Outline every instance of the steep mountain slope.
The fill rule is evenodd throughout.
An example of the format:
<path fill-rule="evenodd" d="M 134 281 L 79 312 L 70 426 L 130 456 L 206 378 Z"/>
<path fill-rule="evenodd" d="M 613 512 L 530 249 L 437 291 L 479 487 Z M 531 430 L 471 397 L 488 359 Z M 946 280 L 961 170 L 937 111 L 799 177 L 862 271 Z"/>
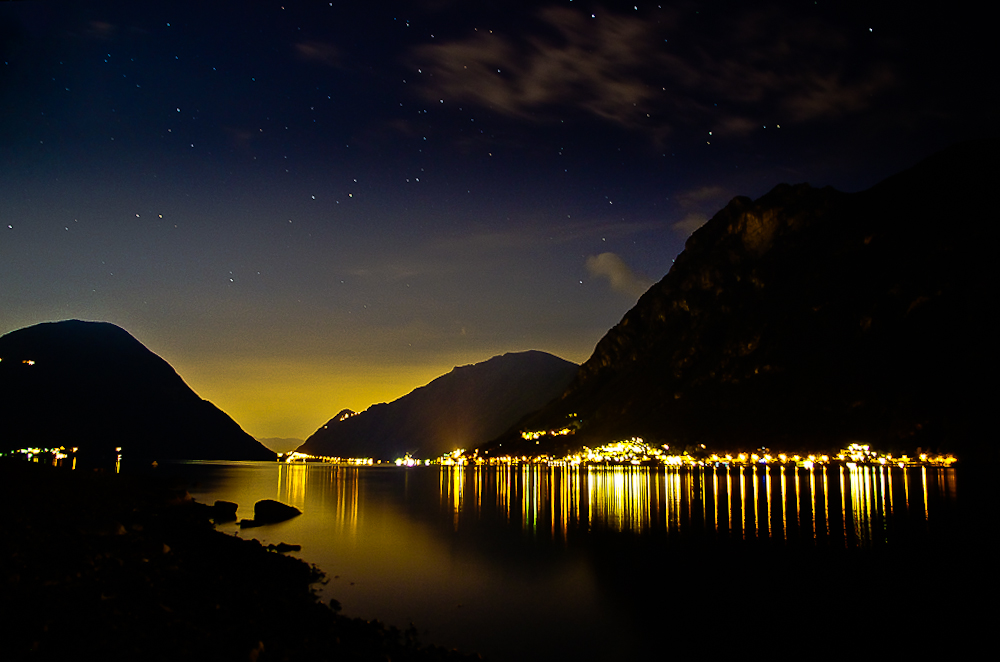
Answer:
<path fill-rule="evenodd" d="M 187 459 L 272 459 L 276 456 L 243 431 L 238 424 L 211 403 L 198 397 L 168 364 L 125 331 L 110 323 L 69 320 L 35 325 L 0 336 L 0 444 L 6 450 L 30 445 L 80 447 L 81 456 L 105 458 L 120 446 L 124 458 Z"/>
<path fill-rule="evenodd" d="M 986 314 L 993 297 L 986 291 L 997 217 L 993 193 L 998 173 L 996 140 L 956 146 L 863 192 L 848 195 L 829 188 L 780 185 L 757 201 L 737 197 L 693 235 L 671 269 L 602 340 L 563 396 L 483 449 L 514 451 L 524 447 L 518 431 L 559 429 L 573 421 L 580 427 L 572 437 L 543 437 L 540 448 L 554 450 L 636 436 L 658 441 L 734 448 L 767 445 L 800 448 L 864 439 L 889 447 L 935 446 L 984 452 L 975 432 L 985 415 L 985 392 L 973 375 L 987 354 Z"/>
<path fill-rule="evenodd" d="M 543 352 L 529 351 L 505 354 L 480 363 L 459 367 L 391 403 L 375 405 L 356 415 L 344 410 L 307 439 L 300 451 L 316 455 L 393 459 L 409 452 L 416 457 L 435 457 L 458 448 L 468 448 L 498 435 L 527 413 L 535 410 L 564 391 L 576 373 L 577 365 Z"/>

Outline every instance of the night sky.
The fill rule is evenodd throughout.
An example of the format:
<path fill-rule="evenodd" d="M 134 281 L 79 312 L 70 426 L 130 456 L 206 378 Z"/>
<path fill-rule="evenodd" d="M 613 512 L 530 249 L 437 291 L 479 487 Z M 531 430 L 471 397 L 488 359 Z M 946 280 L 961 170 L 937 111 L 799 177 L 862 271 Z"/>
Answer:
<path fill-rule="evenodd" d="M 926 11 L 911 3 L 781 2 L 504 2 L 429 0 L 422 2 L 0 2 L 0 333 L 45 321 L 72 318 L 109 321 L 123 327 L 171 364 L 199 395 L 214 402 L 256 437 L 305 437 L 345 406 L 356 410 L 401 396 L 456 366 L 511 351 L 540 349 L 580 363 L 650 284 L 665 275 L 689 234 L 735 195 L 758 197 L 783 181 L 858 191 L 958 140 L 995 135 L 996 62 L 986 10 L 951 2 Z"/>

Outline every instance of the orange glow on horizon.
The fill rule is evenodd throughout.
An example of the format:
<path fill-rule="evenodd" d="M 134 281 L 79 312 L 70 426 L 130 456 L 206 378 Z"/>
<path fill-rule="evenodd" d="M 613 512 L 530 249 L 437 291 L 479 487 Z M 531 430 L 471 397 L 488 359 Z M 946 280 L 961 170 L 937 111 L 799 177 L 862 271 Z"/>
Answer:
<path fill-rule="evenodd" d="M 413 361 L 389 364 L 385 362 L 318 357 L 314 360 L 258 357 L 236 358 L 225 356 L 202 358 L 164 356 L 188 385 L 202 398 L 210 401 L 236 421 L 246 432 L 258 438 L 279 437 L 306 438 L 345 408 L 360 412 L 375 404 L 391 402 L 449 372 L 455 367 L 485 361 L 505 351 L 483 351 L 416 356 Z"/>

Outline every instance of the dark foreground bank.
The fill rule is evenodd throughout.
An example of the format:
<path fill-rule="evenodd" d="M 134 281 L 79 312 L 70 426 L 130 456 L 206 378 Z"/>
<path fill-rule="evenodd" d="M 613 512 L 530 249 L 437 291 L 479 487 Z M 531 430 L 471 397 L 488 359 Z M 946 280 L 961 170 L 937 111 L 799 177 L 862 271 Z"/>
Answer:
<path fill-rule="evenodd" d="M 418 643 L 415 633 L 343 616 L 317 598 L 311 587 L 324 578 L 317 569 L 299 560 L 269 551 L 255 541 L 239 539 L 216 531 L 210 521 L 211 509 L 188 499 L 185 492 L 159 481 L 63 469 L 13 460 L 0 460 L 0 580 L 3 586 L 0 620 L 7 634 L 0 646 L 0 659 L 289 660 L 469 660 L 477 657 Z"/>

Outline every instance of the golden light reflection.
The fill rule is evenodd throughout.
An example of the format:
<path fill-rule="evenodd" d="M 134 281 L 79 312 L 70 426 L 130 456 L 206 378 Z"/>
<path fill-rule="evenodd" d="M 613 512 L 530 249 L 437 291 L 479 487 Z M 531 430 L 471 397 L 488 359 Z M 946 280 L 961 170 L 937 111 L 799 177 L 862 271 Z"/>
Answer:
<path fill-rule="evenodd" d="M 719 499 L 718 482 L 719 478 L 718 473 L 713 471 L 712 473 L 713 503 L 715 505 L 714 509 L 714 524 L 717 531 L 720 527 L 720 523 L 719 519 L 721 508 L 718 507 Z"/>
<path fill-rule="evenodd" d="M 772 505 L 771 467 L 766 465 L 765 466 L 764 470 L 765 476 L 766 511 L 766 518 L 767 536 L 771 537 Z"/>
<path fill-rule="evenodd" d="M 483 482 L 483 468 L 480 466 L 476 466 L 474 471 L 475 475 L 473 482 L 474 494 L 473 499 L 476 509 L 476 516 L 481 518 L 483 502 Z"/>
<path fill-rule="evenodd" d="M 928 499 L 927 494 L 927 471 L 926 467 L 921 467 L 921 479 L 923 491 L 923 495 L 924 511 L 925 521 L 929 516 L 929 512 L 927 508 Z"/>
<path fill-rule="evenodd" d="M 853 532 L 857 539 L 869 542 L 871 541 L 871 529 L 870 525 L 873 514 L 873 509 L 870 486 L 869 467 L 849 466 L 852 511 L 851 513 L 854 526 Z"/>
<path fill-rule="evenodd" d="M 841 516 L 841 523 L 844 536 L 845 546 L 847 545 L 846 530 L 846 520 L 845 516 L 847 512 L 845 502 L 845 484 L 844 465 L 838 465 L 840 494 L 840 508 L 839 512 Z"/>
<path fill-rule="evenodd" d="M 815 469 L 813 465 L 810 465 L 808 469 L 809 475 L 809 481 L 810 487 L 809 492 L 811 496 L 810 501 L 811 531 L 812 535 L 811 538 L 815 541 L 817 533 L 816 506 L 815 498 L 816 490 Z"/>
<path fill-rule="evenodd" d="M 786 472 L 781 471 L 780 476 L 781 508 L 781 524 L 785 539 L 787 540 L 788 536 L 788 531 L 787 512 L 786 508 L 787 502 L 787 489 Z"/>
<path fill-rule="evenodd" d="M 725 510 L 727 517 L 727 528 L 731 527 L 733 522 L 739 521 L 733 517 L 732 508 L 733 495 L 732 484 L 732 478 L 729 466 L 726 466 L 726 500 L 725 498 L 726 506 Z"/>
<path fill-rule="evenodd" d="M 324 503 L 331 504 L 331 513 L 338 530 L 353 535 L 357 534 L 361 498 L 360 491 L 361 480 L 358 466 L 311 463 L 279 463 L 275 499 L 282 502 L 306 510 L 307 494 L 314 498 L 318 496 Z"/>
<path fill-rule="evenodd" d="M 801 489 L 798 470 L 794 474 L 795 511 L 795 521 L 800 524 L 802 517 L 801 512 Z"/>
<path fill-rule="evenodd" d="M 830 508 L 829 496 L 830 492 L 829 485 L 830 485 L 828 473 L 824 468 L 820 468 L 822 479 L 822 498 L 818 501 L 822 506 L 822 532 L 825 536 L 830 534 L 830 526 L 829 522 Z"/>
<path fill-rule="evenodd" d="M 449 465 L 441 465 L 439 477 L 441 500 L 442 504 L 447 504 L 453 515 L 453 527 L 458 531 L 460 515 L 462 511 L 466 481 L 465 474 L 461 466 Z"/>
<path fill-rule="evenodd" d="M 335 520 L 342 531 L 346 531 L 352 535 L 357 535 L 360 501 L 360 487 L 359 468 L 355 467 L 336 466 L 326 473 L 323 487 L 326 494 L 326 501 L 334 503 Z"/>
<path fill-rule="evenodd" d="M 895 515 L 930 518 L 934 501 L 954 500 L 956 493 L 953 467 L 899 467 L 891 465 L 834 466 L 815 464 L 810 467 L 787 465 L 739 467 L 692 467 L 631 465 L 561 466 L 526 464 L 519 466 L 484 467 L 468 466 L 441 467 L 441 505 L 453 511 L 456 530 L 462 526 L 461 513 L 469 507 L 464 495 L 473 491 L 477 513 L 493 504 L 506 520 L 533 534 L 564 540 L 585 521 L 588 528 L 621 531 L 663 530 L 671 535 L 702 531 L 724 538 L 806 542 L 824 546 L 863 547 L 887 543 L 890 529 L 886 521 Z M 906 491 L 919 472 L 922 487 L 920 499 L 893 500 L 892 490 L 897 486 Z"/>
<path fill-rule="evenodd" d="M 279 472 L 276 499 L 285 503 L 304 503 L 307 484 L 308 466 L 303 464 L 283 464 L 279 465 Z"/>
<path fill-rule="evenodd" d="M 524 524 L 526 528 L 535 529 L 537 522 L 537 515 L 539 508 L 537 489 L 538 487 L 536 478 L 539 467 L 526 464 L 521 469 L 521 491 L 520 512 L 521 520 Z"/>
<path fill-rule="evenodd" d="M 587 474 L 588 490 L 588 501 L 591 507 L 591 522 L 598 521 L 615 530 L 643 530 L 650 525 L 653 486 L 650 479 L 650 471 L 648 467 L 641 467 L 617 465 L 606 467 L 590 467 Z M 692 483 L 688 483 L 689 491 Z"/>
<path fill-rule="evenodd" d="M 888 483 L 887 489 L 884 481 L 883 484 L 883 492 L 886 494 L 888 507 L 890 515 L 893 513 L 893 485 L 891 468 L 887 467 L 884 471 L 884 474 Z"/>

